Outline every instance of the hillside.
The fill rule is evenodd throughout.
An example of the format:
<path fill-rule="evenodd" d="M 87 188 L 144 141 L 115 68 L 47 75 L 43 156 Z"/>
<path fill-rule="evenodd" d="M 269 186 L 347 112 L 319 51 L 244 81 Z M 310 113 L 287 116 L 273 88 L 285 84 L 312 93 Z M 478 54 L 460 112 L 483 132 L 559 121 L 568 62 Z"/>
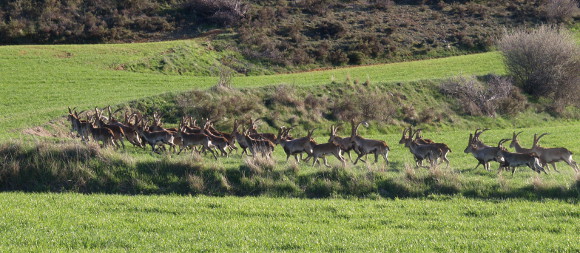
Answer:
<path fill-rule="evenodd" d="M 217 83 L 217 78 L 204 76 L 168 75 L 152 72 L 137 73 L 126 70 L 119 70 L 119 66 L 142 61 L 174 48 L 196 48 L 205 42 L 201 40 L 189 40 L 154 43 L 97 45 L 23 46 L 8 46 L 0 47 L 0 65 L 5 67 L 0 68 L 0 86 L 2 103 L 0 107 L 0 128 L 4 130 L 1 137 L 18 136 L 19 132 L 24 128 L 43 124 L 64 114 L 68 105 L 83 110 L 96 106 L 114 105 L 159 94 L 207 88 Z M 231 84 L 235 87 L 246 88 L 278 84 L 290 84 L 298 86 L 311 86 L 331 83 L 333 79 L 337 82 L 343 82 L 349 77 L 353 83 L 356 79 L 361 83 L 368 79 L 373 83 L 386 82 L 404 82 L 431 79 L 440 79 L 459 74 L 484 75 L 490 73 L 505 73 L 498 53 L 487 53 L 439 59 L 349 68 L 281 75 L 243 76 L 234 77 Z M 209 68 L 215 59 L 214 52 L 204 51 L 199 56 L 208 59 L 205 65 L 200 60 L 199 65 Z"/>
<path fill-rule="evenodd" d="M 487 51 L 492 47 L 494 39 L 505 28 L 535 25 L 546 21 L 546 10 L 544 1 L 468 1 L 357 0 L 353 1 L 335 0 L 314 1 L 310 0 L 293 1 L 223 0 L 216 1 L 198 0 L 144 0 L 128 1 L 118 0 L 101 2 L 85 1 L 53 1 L 9 0 L 0 5 L 0 43 L 7 44 L 102 43 L 154 41 L 211 36 L 212 44 L 218 51 L 231 50 L 244 57 L 243 61 L 238 57 L 219 57 L 221 62 L 242 74 L 252 74 L 255 67 L 278 71 L 309 69 L 322 66 L 354 65 L 439 57 Z M 165 72 L 167 68 L 157 68 L 160 62 L 158 58 L 152 65 L 154 70 Z M 569 19 L 556 22 L 570 22 Z"/>

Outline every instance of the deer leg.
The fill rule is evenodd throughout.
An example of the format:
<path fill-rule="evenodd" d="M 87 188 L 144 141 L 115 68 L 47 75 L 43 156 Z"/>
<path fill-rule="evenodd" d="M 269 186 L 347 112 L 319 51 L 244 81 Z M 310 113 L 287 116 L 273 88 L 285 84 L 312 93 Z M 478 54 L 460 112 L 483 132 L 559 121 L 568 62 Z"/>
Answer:
<path fill-rule="evenodd" d="M 325 156 L 322 156 L 324 163 L 325 166 L 329 168 L 332 166 L 328 165 L 327 160 Z"/>
<path fill-rule="evenodd" d="M 561 173 L 557 170 L 556 163 L 557 162 L 553 162 L 551 163 L 554 169 L 554 171 L 559 172 L 557 173 Z M 569 162 L 565 160 L 566 163 L 568 163 L 568 165 L 572 166 Z"/>
<path fill-rule="evenodd" d="M 210 151 L 210 152 L 214 157 L 217 161 L 218 159 L 215 153 L 211 148 L 207 147 L 205 148 Z"/>
<path fill-rule="evenodd" d="M 360 158 L 365 155 L 363 153 L 359 153 L 357 158 L 354 163 L 356 165 L 359 160 L 360 160 L 366 163 L 367 162 L 362 159 Z"/>
<path fill-rule="evenodd" d="M 570 159 L 571 160 L 571 164 L 574 166 L 572 166 L 575 171 L 578 172 L 579 171 L 578 164 L 574 161 Z"/>
<path fill-rule="evenodd" d="M 342 164 L 343 168 L 344 166 L 345 168 L 346 164 L 344 157 L 340 154 L 340 149 L 338 154 L 334 154 L 334 156 L 338 159 L 339 159 Z"/>
<path fill-rule="evenodd" d="M 126 148 L 124 144 L 124 139 L 125 138 L 121 137 L 119 139 L 120 144 L 121 143 L 123 150 L 127 149 Z"/>
<path fill-rule="evenodd" d="M 228 157 L 228 154 L 224 147 L 219 147 L 220 152 L 221 150 L 222 156 Z"/>

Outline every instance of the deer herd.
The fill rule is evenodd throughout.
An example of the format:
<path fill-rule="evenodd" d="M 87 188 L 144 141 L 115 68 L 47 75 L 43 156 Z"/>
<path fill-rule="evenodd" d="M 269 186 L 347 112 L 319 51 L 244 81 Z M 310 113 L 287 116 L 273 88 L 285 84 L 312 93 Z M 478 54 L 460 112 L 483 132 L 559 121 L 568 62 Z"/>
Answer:
<path fill-rule="evenodd" d="M 330 167 L 325 156 L 334 155 L 345 167 L 346 161 L 343 155 L 347 154 L 352 163 L 351 150 L 357 155 L 353 163 L 364 161 L 369 153 L 374 155 L 376 164 L 381 156 L 387 165 L 390 148 L 385 141 L 365 138 L 358 134 L 358 129 L 361 124 L 368 126 L 366 122 L 351 121 L 351 136 L 341 137 L 337 135 L 339 127 L 331 126 L 329 139 L 327 143 L 318 144 L 313 138 L 314 129 L 308 131 L 306 136 L 299 138 L 291 137 L 290 132 L 294 127 L 280 127 L 277 134 L 257 132 L 258 120 L 251 120 L 243 122 L 234 119 L 232 132 L 223 132 L 214 128 L 212 121 L 208 120 L 200 127 L 192 117 L 183 116 L 178 128 L 164 128 L 161 115 L 155 112 L 152 119 L 148 119 L 138 112 L 134 113 L 125 112 L 123 122 L 119 121 L 113 117 L 119 110 L 112 113 L 111 108 L 107 107 L 108 117 L 103 116 L 103 110 L 95 109 L 94 113 L 82 120 L 76 110 L 68 107 L 68 117 L 72 130 L 84 142 L 94 141 L 102 143 L 103 147 L 125 148 L 124 139 L 134 146 L 146 149 L 148 144 L 151 148 L 151 152 L 173 152 L 179 154 L 189 149 L 193 153 L 210 153 L 215 160 L 220 156 L 228 157 L 234 150 L 242 149 L 241 155 L 271 157 L 276 145 L 281 146 L 285 153 L 287 162 L 292 155 L 297 162 L 313 160 L 312 164 L 320 163 L 319 159 L 323 160 L 325 166 Z M 495 146 L 486 145 L 480 137 L 487 129 L 477 129 L 469 138 L 464 153 L 471 153 L 478 162 L 474 169 L 481 165 L 489 171 L 492 160 L 499 163 L 498 171 L 509 170 L 514 174 L 516 167 L 527 166 L 537 173 L 546 172 L 550 164 L 557 173 L 556 162 L 564 161 L 577 172 L 580 172 L 577 164 L 572 158 L 572 152 L 565 148 L 544 148 L 538 144 L 540 139 L 549 133 L 534 136 L 532 148 L 523 148 L 517 138 L 523 132 L 513 133 L 509 147 L 515 149 L 515 153 L 508 151 L 503 145 L 508 139 L 503 139 Z M 403 144 L 412 154 L 417 166 L 431 168 L 437 166 L 439 162 L 445 162 L 448 168 L 450 163 L 447 155 L 452 152 L 448 145 L 423 138 L 421 134 L 422 130 L 409 127 L 403 130 L 399 144 Z M 430 166 L 422 165 L 425 159 Z M 304 153 L 307 157 L 303 158 Z"/>

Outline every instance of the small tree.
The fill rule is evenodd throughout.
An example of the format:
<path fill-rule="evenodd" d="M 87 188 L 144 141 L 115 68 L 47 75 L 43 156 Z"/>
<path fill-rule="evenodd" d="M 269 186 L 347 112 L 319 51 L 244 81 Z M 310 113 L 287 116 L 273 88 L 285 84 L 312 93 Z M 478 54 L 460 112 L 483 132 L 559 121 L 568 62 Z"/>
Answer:
<path fill-rule="evenodd" d="M 509 73 L 513 78 L 516 85 L 520 86 L 524 92 L 537 96 L 543 96 L 554 98 L 559 105 L 562 106 L 578 100 L 580 93 L 579 86 L 580 76 L 580 48 L 576 43 L 573 37 L 568 33 L 551 26 L 543 25 L 531 31 L 521 30 L 506 32 L 498 42 L 498 47 L 502 54 Z"/>

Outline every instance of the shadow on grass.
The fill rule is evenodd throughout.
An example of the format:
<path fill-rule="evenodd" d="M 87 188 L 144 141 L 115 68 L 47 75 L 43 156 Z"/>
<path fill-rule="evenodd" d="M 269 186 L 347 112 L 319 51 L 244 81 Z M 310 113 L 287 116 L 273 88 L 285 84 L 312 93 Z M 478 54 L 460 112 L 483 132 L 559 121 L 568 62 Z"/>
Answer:
<path fill-rule="evenodd" d="M 203 162 L 207 159 L 194 156 L 172 157 L 149 161 L 136 161 L 129 156 L 101 149 L 97 146 L 78 143 L 57 144 L 38 143 L 34 145 L 19 143 L 6 143 L 0 145 L 0 189 L 4 191 L 102 193 L 127 194 L 200 194 L 216 196 L 234 195 L 239 196 L 269 196 L 319 198 L 335 197 L 390 198 L 420 198 L 435 195 L 444 195 L 449 196 L 460 195 L 473 198 L 520 198 L 532 200 L 540 200 L 544 198 L 576 200 L 580 197 L 580 176 L 576 175 L 569 186 L 544 183 L 539 175 L 529 184 L 519 188 L 501 187 L 500 183 L 490 185 L 468 183 L 460 173 L 438 168 L 423 171 L 414 169 L 407 165 L 394 163 L 382 170 L 374 168 L 366 170 L 351 166 L 326 168 L 321 168 L 309 173 L 301 173 L 297 165 L 279 166 L 274 161 L 247 159 L 239 166 L 226 169 L 217 163 Z"/>

